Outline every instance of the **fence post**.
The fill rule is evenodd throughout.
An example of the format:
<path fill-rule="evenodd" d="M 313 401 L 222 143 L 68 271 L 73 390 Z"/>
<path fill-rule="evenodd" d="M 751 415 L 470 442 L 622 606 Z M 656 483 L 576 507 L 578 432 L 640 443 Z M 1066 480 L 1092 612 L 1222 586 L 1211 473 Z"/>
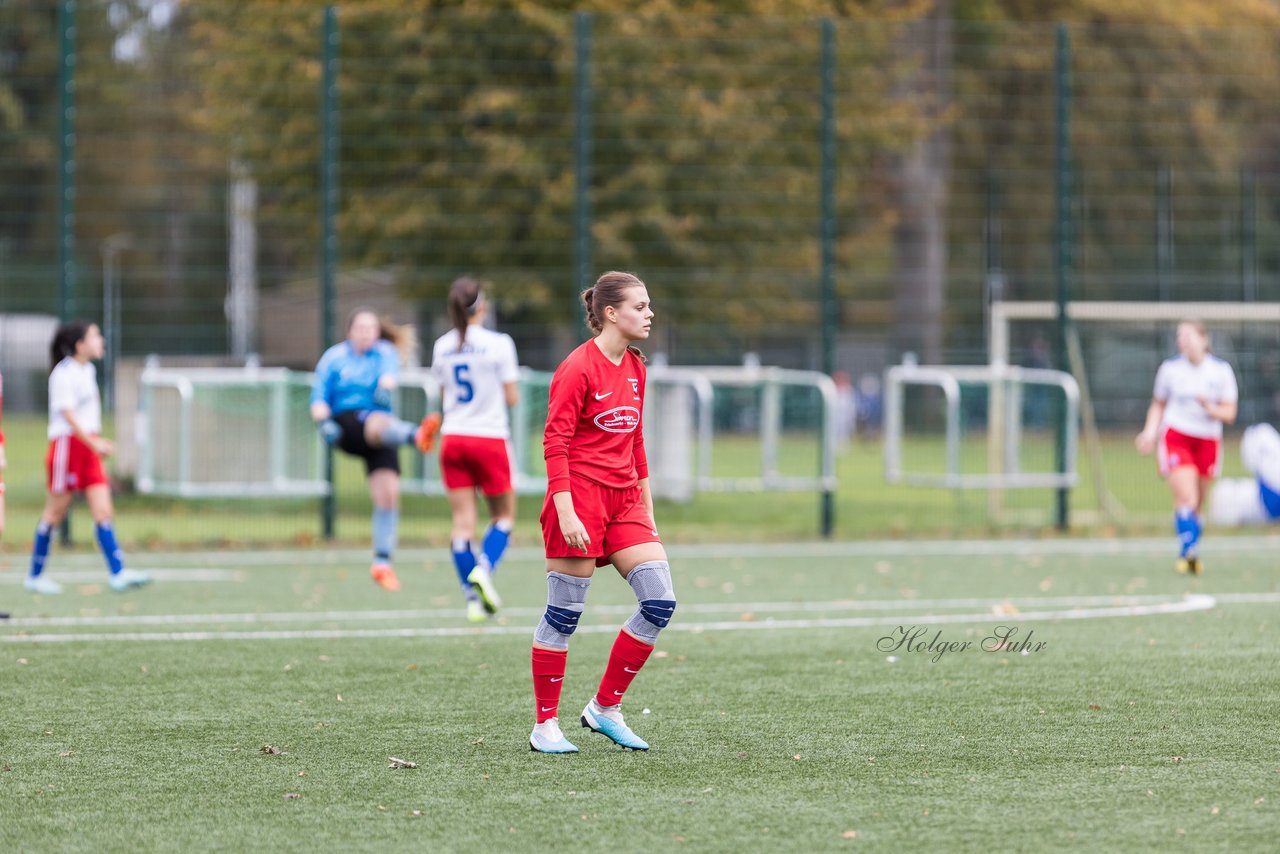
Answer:
<path fill-rule="evenodd" d="M 1064 371 L 1070 371 L 1067 346 L 1068 340 L 1068 324 L 1067 307 L 1070 301 L 1070 276 L 1073 242 L 1071 215 L 1072 201 L 1071 149 L 1070 144 L 1071 82 L 1070 73 L 1070 39 L 1067 24 L 1059 23 L 1056 27 L 1056 131 L 1055 150 L 1056 194 L 1055 239 L 1055 275 L 1057 287 L 1057 340 L 1059 368 Z M 1065 418 L 1058 418 L 1056 432 L 1056 468 L 1059 473 L 1065 473 L 1067 452 L 1067 431 L 1072 426 L 1064 423 Z M 1056 496 L 1056 520 L 1058 529 L 1065 530 L 1069 527 L 1069 488 L 1060 487 Z"/>
<path fill-rule="evenodd" d="M 591 13 L 577 12 L 575 17 L 576 69 L 575 96 L 575 179 L 576 183 L 575 206 L 575 280 L 573 284 L 572 299 L 579 322 L 578 335 L 582 334 L 585 327 L 585 307 L 581 305 L 577 294 L 591 282 L 591 201 L 590 196 L 592 140 L 591 28 L 592 18 Z"/>
<path fill-rule="evenodd" d="M 74 226 L 75 222 L 75 68 L 76 0 L 63 0 L 59 7 L 59 108 L 58 125 L 59 158 L 58 231 L 57 260 L 59 271 L 58 310 L 62 322 L 70 320 L 74 313 L 72 305 L 76 279 Z"/>
<path fill-rule="evenodd" d="M 836 182 L 835 28 L 831 18 L 824 18 L 821 24 L 821 144 L 820 252 L 822 371 L 830 377 L 835 371 L 835 343 L 838 307 L 835 294 Z M 830 488 L 824 488 L 821 500 L 820 525 L 822 537 L 830 538 L 834 528 L 834 496 Z M 820 455 L 824 452 L 829 437 L 824 436 L 820 446 Z"/>
<path fill-rule="evenodd" d="M 324 11 L 322 58 L 321 124 L 322 148 L 320 170 L 320 201 L 321 229 L 320 278 L 321 285 L 320 314 L 321 353 L 328 348 L 334 327 L 335 271 L 337 252 L 337 237 L 334 223 L 338 193 L 338 157 L 337 84 L 339 35 L 335 7 L 329 4 Z M 322 529 L 325 540 L 335 537 L 335 502 L 334 453 L 330 446 L 325 453 L 325 478 L 329 489 L 322 502 Z"/>

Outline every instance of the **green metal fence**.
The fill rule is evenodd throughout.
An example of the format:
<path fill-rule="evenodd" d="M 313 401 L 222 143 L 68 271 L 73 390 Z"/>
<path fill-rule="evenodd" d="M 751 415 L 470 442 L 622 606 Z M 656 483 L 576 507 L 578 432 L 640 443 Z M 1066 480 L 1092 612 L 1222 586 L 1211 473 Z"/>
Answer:
<path fill-rule="evenodd" d="M 259 3 L 123 4 L 62 0 L 0 5 L 0 314 L 102 317 L 118 360 L 193 355 L 233 361 L 256 351 L 273 363 L 308 369 L 351 307 L 372 300 L 432 335 L 444 326 L 444 292 L 454 275 L 471 272 L 491 280 L 499 326 L 515 336 L 524 364 L 547 370 L 583 334 L 575 293 L 604 268 L 634 269 L 649 283 L 659 318 L 649 349 L 675 364 L 734 364 L 753 352 L 765 363 L 873 376 L 911 351 L 923 362 L 985 362 L 989 299 L 1280 300 L 1280 164 L 1276 160 L 1279 33 L 1250 29 L 1211 31 L 1139 26 L 987 24 L 951 21 L 566 14 L 535 9 L 420 11 L 361 3 L 328 7 Z M 1101 428 L 1135 431 L 1158 358 L 1171 352 L 1170 330 L 1146 329 L 1144 364 L 1116 366 L 1101 335 L 1083 334 Z M 1241 325 L 1227 329 L 1249 420 L 1277 419 L 1280 389 L 1275 331 Z M 1015 361 L 1061 360 L 1061 340 L 1054 327 L 1015 329 Z M 0 370 L 37 372 L 5 355 Z M 1121 476 L 1149 477 L 1145 460 Z M 1018 499 L 1050 508 L 1051 495 Z"/>

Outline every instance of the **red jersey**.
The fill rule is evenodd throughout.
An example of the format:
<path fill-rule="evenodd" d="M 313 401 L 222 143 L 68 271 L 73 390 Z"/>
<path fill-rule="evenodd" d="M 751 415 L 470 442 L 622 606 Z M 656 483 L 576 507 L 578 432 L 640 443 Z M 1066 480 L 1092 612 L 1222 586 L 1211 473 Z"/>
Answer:
<path fill-rule="evenodd" d="M 620 365 L 614 365 L 592 340 L 588 340 L 568 355 L 554 373 L 549 392 L 549 408 L 544 435 L 544 451 L 548 480 L 548 494 L 569 490 L 571 473 L 607 487 L 628 488 L 649 475 L 643 440 L 642 417 L 646 375 L 644 364 L 634 353 L 627 350 Z"/>

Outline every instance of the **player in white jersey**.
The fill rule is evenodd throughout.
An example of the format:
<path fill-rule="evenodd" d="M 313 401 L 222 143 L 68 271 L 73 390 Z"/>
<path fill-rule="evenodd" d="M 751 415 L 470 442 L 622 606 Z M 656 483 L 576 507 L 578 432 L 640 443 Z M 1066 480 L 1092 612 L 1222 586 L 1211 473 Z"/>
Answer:
<path fill-rule="evenodd" d="M 1198 320 L 1186 319 L 1178 324 L 1176 335 L 1179 356 L 1165 360 L 1157 372 L 1152 399 L 1143 429 L 1135 441 L 1138 451 L 1143 454 L 1156 450 L 1160 474 L 1165 478 L 1172 493 L 1175 513 L 1175 529 L 1180 539 L 1180 553 L 1175 567 L 1181 572 L 1198 575 L 1201 569 L 1198 547 L 1203 525 L 1201 511 L 1210 483 L 1219 475 L 1221 466 L 1223 425 L 1233 423 L 1238 411 L 1238 388 L 1233 370 L 1227 362 L 1210 353 L 1210 340 L 1204 325 Z"/>
<path fill-rule="evenodd" d="M 443 416 L 440 432 L 440 466 L 452 514 L 451 546 L 453 562 L 468 602 L 468 618 L 477 623 L 496 613 L 501 601 L 491 579 L 507 546 L 514 523 L 516 501 L 511 477 L 509 408 L 518 402 L 518 362 L 514 344 L 510 336 L 483 327 L 488 305 L 479 281 L 465 276 L 451 284 L 447 307 L 453 328 L 434 343 L 431 372 L 441 385 Z M 477 554 L 474 545 L 477 517 L 476 489 L 486 496 L 491 520 Z"/>
<path fill-rule="evenodd" d="M 113 443 L 101 436 L 102 422 L 100 398 L 93 361 L 102 357 L 105 343 L 97 325 L 84 321 L 74 321 L 58 327 L 50 347 L 52 368 L 49 379 L 49 447 L 46 459 L 48 491 L 45 505 L 34 537 L 30 570 L 24 586 L 30 592 L 53 594 L 61 592 L 61 586 L 43 574 L 54 528 L 63 521 L 75 492 L 83 492 L 95 525 L 95 536 L 108 565 L 110 589 L 119 592 L 151 582 L 146 574 L 125 568 L 113 528 L 113 507 L 109 484 L 101 461 L 114 451 Z"/>

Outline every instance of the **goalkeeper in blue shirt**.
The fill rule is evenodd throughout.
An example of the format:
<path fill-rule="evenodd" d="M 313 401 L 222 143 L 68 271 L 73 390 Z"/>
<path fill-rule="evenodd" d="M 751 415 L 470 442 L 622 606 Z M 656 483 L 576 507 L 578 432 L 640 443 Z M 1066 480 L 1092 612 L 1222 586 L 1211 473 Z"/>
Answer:
<path fill-rule="evenodd" d="M 412 443 L 423 453 L 431 448 L 437 422 L 428 416 L 419 426 L 397 418 L 391 410 L 391 396 L 398 383 L 400 360 L 412 351 L 416 342 L 412 327 L 394 325 L 368 309 L 357 309 L 349 319 L 346 340 L 327 349 L 317 364 L 310 402 L 310 414 L 327 443 L 364 460 L 371 499 L 374 506 L 372 522 L 374 557 L 370 575 L 381 587 L 395 592 L 400 584 L 392 566 L 392 556 L 397 540 L 399 513 L 399 446 Z"/>

